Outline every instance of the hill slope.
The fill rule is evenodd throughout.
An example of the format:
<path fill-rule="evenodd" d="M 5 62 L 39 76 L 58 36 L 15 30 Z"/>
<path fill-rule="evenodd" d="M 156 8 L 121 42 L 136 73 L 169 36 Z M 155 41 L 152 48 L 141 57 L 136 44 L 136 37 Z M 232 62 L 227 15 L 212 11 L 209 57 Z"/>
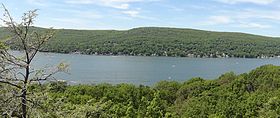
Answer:
<path fill-rule="evenodd" d="M 192 57 L 245 57 L 249 58 L 264 57 L 271 57 L 280 55 L 280 39 L 278 38 L 267 37 L 242 33 L 220 32 L 214 32 L 190 29 L 168 28 L 146 27 L 123 31 L 109 30 L 80 30 L 58 29 L 54 39 L 50 41 L 42 51 L 63 53 L 80 52 L 83 54 L 91 54 L 114 55 L 130 55 L 153 56 L 179 56 L 183 57 L 187 56 Z M 0 39 L 5 39 L 4 36 L 8 34 L 1 28 Z M 17 50 L 18 46 L 11 46 L 13 48 Z"/>
<path fill-rule="evenodd" d="M 151 87 L 141 85 L 137 86 L 125 83 L 116 85 L 105 84 L 89 85 L 68 85 L 64 82 L 52 82 L 41 85 L 33 83 L 30 87 L 30 92 L 35 94 L 30 94 L 29 97 L 37 101 L 30 111 L 30 117 L 63 117 L 70 118 L 74 117 L 89 118 L 125 117 L 132 118 L 206 118 L 249 118 L 253 117 L 258 118 L 278 118 L 280 115 L 280 66 L 266 65 L 253 70 L 248 73 L 237 75 L 233 73 L 226 73 L 222 75 L 217 79 L 213 80 L 205 80 L 201 78 L 193 78 L 181 83 L 173 81 L 161 81 Z M 7 96 L 11 96 L 12 91 L 11 86 L 6 86 L 0 83 L 0 106 L 0 114 L 9 113 L 8 110 L 20 111 L 19 107 L 13 107 L 20 104 L 16 101 L 20 101 L 19 97 L 10 100 Z"/>

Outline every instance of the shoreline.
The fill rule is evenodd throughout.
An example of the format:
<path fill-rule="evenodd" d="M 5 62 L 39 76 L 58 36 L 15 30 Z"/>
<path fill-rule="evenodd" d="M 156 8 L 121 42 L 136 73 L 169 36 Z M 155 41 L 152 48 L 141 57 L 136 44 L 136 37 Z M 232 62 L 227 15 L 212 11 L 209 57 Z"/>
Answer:
<path fill-rule="evenodd" d="M 150 56 L 140 55 L 129 55 L 115 54 L 117 55 L 113 54 L 87 54 L 80 52 L 74 52 L 66 53 L 60 52 L 44 51 L 39 51 L 42 53 L 50 53 L 65 54 L 76 55 L 80 55 L 97 56 L 108 56 L 125 57 L 162 57 L 179 58 L 189 58 L 206 59 L 236 59 L 234 58 L 240 59 L 244 58 L 245 59 L 275 59 L 280 58 L 280 56 L 276 56 L 270 57 L 267 56 L 263 57 L 256 57 L 258 58 L 252 57 L 221 57 L 223 56 L 217 57 L 210 57 L 204 56 L 200 57 L 196 56 L 160 56 L 154 55 Z M 15 51 L 20 51 L 18 50 L 12 50 Z"/>
<path fill-rule="evenodd" d="M 75 55 L 79 55 L 96 56 L 106 56 L 111 57 L 109 56 L 114 57 L 160 57 L 177 58 L 186 58 L 203 59 L 276 59 L 280 58 L 280 56 L 276 56 L 270 57 L 266 56 L 262 57 L 256 57 L 258 58 L 252 57 L 227 57 L 229 56 L 225 57 L 220 56 L 218 57 L 209 57 L 205 56 L 201 57 L 193 56 L 160 56 L 154 55 L 150 56 L 140 55 L 129 55 L 115 54 L 117 55 L 113 54 L 87 54 L 80 52 L 72 52 L 68 53 L 60 52 L 44 51 L 38 51 L 41 53 L 45 53 L 62 54 Z M 21 52 L 21 50 L 9 50 L 12 51 L 17 51 Z"/>

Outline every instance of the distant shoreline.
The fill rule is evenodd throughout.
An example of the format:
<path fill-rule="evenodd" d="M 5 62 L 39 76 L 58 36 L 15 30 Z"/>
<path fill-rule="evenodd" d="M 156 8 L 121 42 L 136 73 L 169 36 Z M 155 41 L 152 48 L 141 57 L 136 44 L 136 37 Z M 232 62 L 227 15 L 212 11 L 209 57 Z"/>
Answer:
<path fill-rule="evenodd" d="M 52 53 L 63 54 L 78 55 L 85 55 L 100 56 L 112 56 L 127 57 L 125 56 L 130 57 L 168 57 L 173 58 L 171 57 L 176 58 L 200 58 L 205 59 L 209 58 L 212 59 L 210 58 L 215 59 L 223 59 L 232 58 L 236 58 L 241 59 L 239 58 L 252 59 L 267 59 L 280 58 L 280 56 L 268 57 L 261 58 L 247 57 L 192 57 L 184 56 L 186 57 L 176 56 L 152 56 L 136 55 L 122 55 L 106 54 L 87 54 L 74 52 L 68 53 L 59 52 L 43 51 L 39 51 L 42 53 Z M 15 51 L 20 51 L 18 50 L 12 50 Z"/>

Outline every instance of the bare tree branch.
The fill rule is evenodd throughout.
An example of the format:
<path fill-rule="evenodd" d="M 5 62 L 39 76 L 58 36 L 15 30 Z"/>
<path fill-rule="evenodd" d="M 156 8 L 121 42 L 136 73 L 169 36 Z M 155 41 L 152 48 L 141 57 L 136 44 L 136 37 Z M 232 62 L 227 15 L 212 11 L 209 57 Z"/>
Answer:
<path fill-rule="evenodd" d="M 11 32 L 13 39 L 9 40 L 15 40 L 15 44 L 19 43 L 20 49 L 22 49 L 24 53 L 24 56 L 19 58 L 19 56 L 10 53 L 8 49 L 0 49 L 0 83 L 6 84 L 17 88 L 17 93 L 12 95 L 15 97 L 20 97 L 21 101 L 20 103 L 21 107 L 20 113 L 21 117 L 26 118 L 28 109 L 29 108 L 36 104 L 32 104 L 33 102 L 28 99 L 27 99 L 30 94 L 28 87 L 34 83 L 32 82 L 38 82 L 41 87 L 41 81 L 45 81 L 53 78 L 53 75 L 61 71 L 65 71 L 68 66 L 64 64 L 61 64 L 56 68 L 48 74 L 45 73 L 49 71 L 41 71 L 35 74 L 33 73 L 37 71 L 32 71 L 31 65 L 33 60 L 43 46 L 47 42 L 52 38 L 54 34 L 54 30 L 51 29 L 44 32 L 37 32 L 36 29 L 32 29 L 33 22 L 37 15 L 36 13 L 37 9 L 29 11 L 23 15 L 21 23 L 16 23 L 11 16 L 7 8 L 2 4 L 4 11 L 4 18 L 0 18 L 7 26 L 7 29 Z M 31 105 L 29 103 L 30 101 Z M 32 91 L 31 94 L 32 96 Z"/>
<path fill-rule="evenodd" d="M 22 87 L 18 85 L 11 83 L 7 81 L 0 80 L 0 83 L 2 83 L 10 85 L 18 88 L 21 89 Z"/>

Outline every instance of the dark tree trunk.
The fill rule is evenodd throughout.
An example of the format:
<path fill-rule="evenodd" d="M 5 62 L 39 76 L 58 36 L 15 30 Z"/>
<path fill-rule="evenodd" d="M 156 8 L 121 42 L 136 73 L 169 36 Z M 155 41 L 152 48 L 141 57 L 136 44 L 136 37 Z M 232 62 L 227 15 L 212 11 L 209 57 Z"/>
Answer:
<path fill-rule="evenodd" d="M 30 62 L 28 53 L 26 53 L 27 59 L 26 58 L 27 62 L 27 66 L 28 65 L 25 69 L 26 73 L 25 72 L 24 87 L 22 89 L 22 117 L 25 118 L 27 117 L 27 84 L 29 77 L 30 72 L 30 68 L 29 66 Z"/>
<path fill-rule="evenodd" d="M 27 107 L 26 94 L 26 90 L 24 87 L 22 90 L 22 98 L 21 102 L 23 103 L 21 103 L 22 109 L 22 117 L 25 118 L 26 118 L 27 114 Z"/>

